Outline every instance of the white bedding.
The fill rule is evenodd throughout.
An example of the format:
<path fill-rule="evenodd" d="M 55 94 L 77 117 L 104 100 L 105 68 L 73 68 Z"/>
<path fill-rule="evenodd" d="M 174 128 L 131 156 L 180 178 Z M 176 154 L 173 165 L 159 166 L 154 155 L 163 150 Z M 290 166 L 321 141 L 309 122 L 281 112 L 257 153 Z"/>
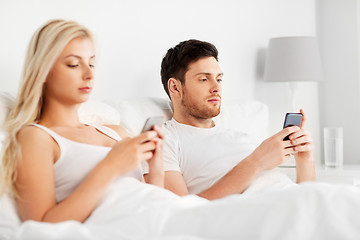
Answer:
<path fill-rule="evenodd" d="M 167 239 L 285 239 L 359 239 L 360 233 L 360 190 L 356 187 L 316 183 L 290 184 L 280 181 L 267 187 L 267 191 L 256 191 L 251 194 L 233 195 L 220 200 L 210 201 L 192 195 L 180 198 L 170 192 L 157 187 L 139 182 L 131 178 L 121 178 L 112 184 L 102 201 L 87 221 L 83 224 L 71 221 L 53 224 L 28 221 L 20 224 L 13 219 L 0 213 L 0 239 Z M 262 185 L 267 177 L 260 181 Z M 0 202 L 4 203 L 4 196 Z"/>
<path fill-rule="evenodd" d="M 99 206 L 84 224 L 72 221 L 53 224 L 30 221 L 20 223 L 13 202 L 7 195 L 0 196 L 0 240 L 29 239 L 41 240 L 66 239 L 72 240 L 115 239 L 164 239 L 168 240 L 230 239 L 360 239 L 360 190 L 354 187 L 311 183 L 296 185 L 283 175 L 271 171 L 258 176 L 244 194 L 231 196 L 220 200 L 210 202 L 195 196 L 179 197 L 168 191 L 127 178 L 120 179 L 111 185 Z M 168 115 L 171 110 L 164 99 L 161 103 L 158 99 L 133 102 L 125 101 L 120 104 L 113 104 L 115 108 L 99 103 L 91 103 L 78 114 L 84 121 L 113 124 L 120 123 L 127 128 L 132 135 L 136 135 L 147 117 L 161 114 Z M 249 102 L 224 108 L 217 124 L 243 131 L 256 138 L 260 136 L 264 138 L 267 133 L 267 127 L 261 127 L 268 114 L 266 106 L 256 102 Z M 1 130 L 3 118 L 12 102 L 8 95 L 0 93 L 0 150 L 2 134 Z"/>

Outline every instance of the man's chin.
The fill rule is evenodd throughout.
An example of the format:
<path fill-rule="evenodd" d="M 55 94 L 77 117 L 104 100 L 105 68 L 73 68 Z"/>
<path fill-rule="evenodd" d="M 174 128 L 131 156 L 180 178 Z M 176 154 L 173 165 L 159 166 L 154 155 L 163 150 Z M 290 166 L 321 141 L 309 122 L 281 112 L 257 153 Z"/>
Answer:
<path fill-rule="evenodd" d="M 205 112 L 202 114 L 206 117 L 204 118 L 213 118 L 219 115 L 220 113 L 220 108 L 219 108 L 215 110 L 213 110 L 213 109 Z"/>

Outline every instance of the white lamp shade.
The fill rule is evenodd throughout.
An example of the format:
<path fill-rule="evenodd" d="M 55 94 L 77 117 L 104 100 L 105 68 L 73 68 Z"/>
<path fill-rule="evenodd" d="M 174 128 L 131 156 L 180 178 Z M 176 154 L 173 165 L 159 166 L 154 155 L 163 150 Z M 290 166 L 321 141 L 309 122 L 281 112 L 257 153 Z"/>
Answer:
<path fill-rule="evenodd" d="M 270 39 L 266 58 L 266 62 L 264 76 L 264 81 L 287 82 L 316 81 L 321 81 L 323 77 L 319 50 L 317 44 L 316 38 L 309 36 L 298 36 L 296 37 L 283 37 Z"/>

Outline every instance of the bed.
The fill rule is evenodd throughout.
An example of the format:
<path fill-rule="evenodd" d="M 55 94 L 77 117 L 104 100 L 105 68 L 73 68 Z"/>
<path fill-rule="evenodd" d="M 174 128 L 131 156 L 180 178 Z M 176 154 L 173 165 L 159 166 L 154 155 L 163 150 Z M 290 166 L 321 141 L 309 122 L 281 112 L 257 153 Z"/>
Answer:
<path fill-rule="evenodd" d="M 11 194 L 5 194 L 0 197 L 0 239 L 143 239 L 301 239 L 359 239 L 360 235 L 360 190 L 353 186 L 312 183 L 295 184 L 283 173 L 273 170 L 260 174 L 245 193 L 234 195 L 215 201 L 210 201 L 191 195 L 181 198 L 168 191 L 124 177 L 116 180 L 109 188 L 96 209 L 85 223 L 69 221 L 54 224 L 29 221 L 23 223 L 19 220 Z M 147 117 L 161 115 L 169 119 L 172 115 L 171 105 L 167 99 L 159 98 L 143 98 L 139 99 L 120 99 L 109 101 L 90 100 L 79 109 L 79 116 L 83 122 L 102 124 L 122 124 L 127 130 L 133 137 L 139 133 Z M 220 116 L 216 118 L 217 124 L 249 134 L 255 141 L 259 142 L 268 135 L 266 121 L 269 113 L 265 104 L 252 100 L 233 104 L 223 104 Z M 9 93 L 0 92 L 0 126 L 3 126 L 3 121 L 14 99 Z M 0 141 L 4 138 L 3 130 L 0 130 Z"/>

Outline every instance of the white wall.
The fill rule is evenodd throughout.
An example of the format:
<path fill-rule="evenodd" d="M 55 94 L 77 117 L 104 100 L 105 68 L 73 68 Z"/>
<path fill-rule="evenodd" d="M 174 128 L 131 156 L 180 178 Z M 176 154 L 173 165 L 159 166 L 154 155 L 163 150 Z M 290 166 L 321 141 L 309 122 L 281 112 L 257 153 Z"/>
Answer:
<path fill-rule="evenodd" d="M 360 0 L 317 0 L 316 9 L 318 38 L 320 43 L 326 81 L 320 83 L 320 113 L 321 117 L 320 124 L 321 128 L 326 127 L 343 127 L 344 133 L 344 162 L 347 164 L 360 164 L 359 146 L 360 126 L 360 101 L 359 50 Z"/>
<path fill-rule="evenodd" d="M 315 0 L 196 0 L 171 1 L 167 0 L 148 1 L 144 0 L 105 0 L 101 1 L 73 0 L 52 1 L 44 0 L 20 1 L 0 0 L 0 90 L 16 92 L 19 81 L 26 47 L 32 33 L 48 19 L 61 18 L 75 20 L 89 27 L 98 37 L 99 48 L 96 87 L 92 97 L 97 99 L 110 98 L 123 98 L 145 96 L 166 96 L 162 88 L 159 75 L 161 59 L 168 49 L 184 39 L 195 38 L 215 43 L 220 53 L 219 58 L 224 73 L 224 100 L 255 98 L 268 104 L 270 108 L 270 132 L 274 133 L 281 129 L 285 112 L 291 111 L 286 84 L 262 82 L 264 51 L 267 46 L 269 38 L 283 36 L 315 35 Z M 318 130 L 317 85 L 310 83 L 306 85 L 299 85 L 297 103 L 304 107 L 309 116 L 309 129 L 313 131 L 316 145 L 320 145 Z"/>

